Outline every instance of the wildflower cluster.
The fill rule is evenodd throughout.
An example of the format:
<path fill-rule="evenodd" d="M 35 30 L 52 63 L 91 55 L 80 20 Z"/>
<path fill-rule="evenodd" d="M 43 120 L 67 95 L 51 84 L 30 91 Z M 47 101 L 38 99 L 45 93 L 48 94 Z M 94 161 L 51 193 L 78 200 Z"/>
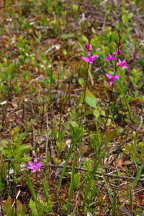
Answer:
<path fill-rule="evenodd" d="M 113 85 L 115 80 L 120 78 L 120 75 L 113 75 L 106 73 L 106 76 L 109 80 L 109 84 L 110 86 Z"/>
<path fill-rule="evenodd" d="M 103 59 L 106 61 L 114 61 L 118 60 L 118 62 L 116 64 L 117 67 L 121 67 L 123 69 L 128 69 L 128 67 L 127 63 L 125 59 L 123 60 L 122 61 L 119 57 L 122 53 L 122 45 L 119 43 L 117 48 L 112 55 L 111 53 L 105 58 Z M 88 56 L 82 56 L 82 59 L 90 64 L 93 64 L 95 60 L 96 60 L 99 55 L 92 55 L 92 52 L 93 48 L 91 44 L 86 43 L 84 46 L 87 51 Z M 114 81 L 120 78 L 120 75 L 117 74 L 113 75 L 107 73 L 105 74 L 106 76 L 109 80 L 109 84 L 110 86 L 114 84 Z"/>
<path fill-rule="evenodd" d="M 127 63 L 125 59 L 124 60 L 120 60 L 119 58 L 117 65 L 118 66 L 124 69 L 128 69 L 128 67 Z"/>
<path fill-rule="evenodd" d="M 37 162 L 36 158 L 33 163 L 33 161 L 29 161 L 28 164 L 27 168 L 33 172 L 34 173 L 38 171 L 40 171 L 40 170 L 42 167 L 42 162 Z"/>
<path fill-rule="evenodd" d="M 90 64 L 93 64 L 96 59 L 97 59 L 99 55 L 93 55 L 92 52 L 93 48 L 92 45 L 91 45 L 87 43 L 84 45 L 84 46 L 87 51 L 87 55 L 89 56 L 82 56 L 82 59 Z"/>
<path fill-rule="evenodd" d="M 111 61 L 116 60 L 116 56 L 111 54 L 110 54 L 103 60 L 107 61 Z"/>

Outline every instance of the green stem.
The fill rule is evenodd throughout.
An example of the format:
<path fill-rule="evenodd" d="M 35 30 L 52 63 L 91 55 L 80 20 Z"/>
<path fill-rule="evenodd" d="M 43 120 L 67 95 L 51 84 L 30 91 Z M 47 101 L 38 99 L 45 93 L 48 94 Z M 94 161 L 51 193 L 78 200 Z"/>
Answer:
<path fill-rule="evenodd" d="M 126 97 L 126 93 L 123 87 L 121 80 L 120 81 L 120 92 L 122 96 L 122 100 L 123 98 L 122 103 L 125 104 L 126 107 L 129 115 L 129 118 L 132 122 L 133 120 L 133 119 L 132 115 L 131 110 Z"/>
<path fill-rule="evenodd" d="M 74 178 L 76 163 L 76 159 L 75 156 L 72 164 L 71 178 L 71 180 L 69 188 L 69 201 L 71 201 L 73 195 L 74 185 Z"/>

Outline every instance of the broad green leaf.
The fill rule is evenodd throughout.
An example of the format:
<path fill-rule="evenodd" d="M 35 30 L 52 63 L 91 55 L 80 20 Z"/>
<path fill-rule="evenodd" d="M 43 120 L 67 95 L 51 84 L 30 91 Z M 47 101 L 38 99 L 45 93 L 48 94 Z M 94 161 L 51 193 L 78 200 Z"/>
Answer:
<path fill-rule="evenodd" d="M 83 87 L 85 83 L 85 80 L 83 78 L 79 78 L 78 83 L 79 81 L 79 84 Z"/>
<path fill-rule="evenodd" d="M 87 88 L 86 93 L 86 99 L 85 97 L 86 102 L 90 107 L 95 108 L 96 108 L 96 97 L 92 94 L 94 93 L 90 92 Z"/>
<path fill-rule="evenodd" d="M 75 172 L 73 179 L 74 186 L 77 190 L 79 188 L 81 184 L 80 180 L 80 176 L 76 173 Z"/>

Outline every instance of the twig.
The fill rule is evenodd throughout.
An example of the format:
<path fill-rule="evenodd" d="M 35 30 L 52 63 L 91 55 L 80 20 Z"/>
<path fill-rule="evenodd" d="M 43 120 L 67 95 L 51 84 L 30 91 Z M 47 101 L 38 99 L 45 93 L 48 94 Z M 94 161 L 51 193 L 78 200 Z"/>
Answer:
<path fill-rule="evenodd" d="M 139 125 L 136 130 L 138 130 L 136 131 L 140 130 L 143 124 L 143 118 L 144 117 L 140 116 L 140 121 Z"/>

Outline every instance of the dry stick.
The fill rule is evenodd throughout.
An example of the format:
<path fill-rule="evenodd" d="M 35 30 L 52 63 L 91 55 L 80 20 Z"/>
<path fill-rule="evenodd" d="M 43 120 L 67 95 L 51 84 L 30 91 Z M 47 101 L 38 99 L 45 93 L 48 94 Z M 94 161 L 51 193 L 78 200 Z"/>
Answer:
<path fill-rule="evenodd" d="M 73 210 L 73 214 L 76 214 L 76 212 L 78 208 L 79 201 L 78 198 L 80 193 L 80 189 L 79 191 L 77 191 L 75 199 L 76 204 L 75 202 L 75 206 Z"/>
<path fill-rule="evenodd" d="M 13 203 L 12 204 L 12 209 L 16 203 L 16 201 L 18 198 L 21 192 L 21 190 L 19 190 L 17 194 Z"/>
<path fill-rule="evenodd" d="M 144 117 L 140 116 L 140 122 L 137 128 L 136 127 L 136 131 L 140 130 L 143 125 L 143 118 Z"/>

